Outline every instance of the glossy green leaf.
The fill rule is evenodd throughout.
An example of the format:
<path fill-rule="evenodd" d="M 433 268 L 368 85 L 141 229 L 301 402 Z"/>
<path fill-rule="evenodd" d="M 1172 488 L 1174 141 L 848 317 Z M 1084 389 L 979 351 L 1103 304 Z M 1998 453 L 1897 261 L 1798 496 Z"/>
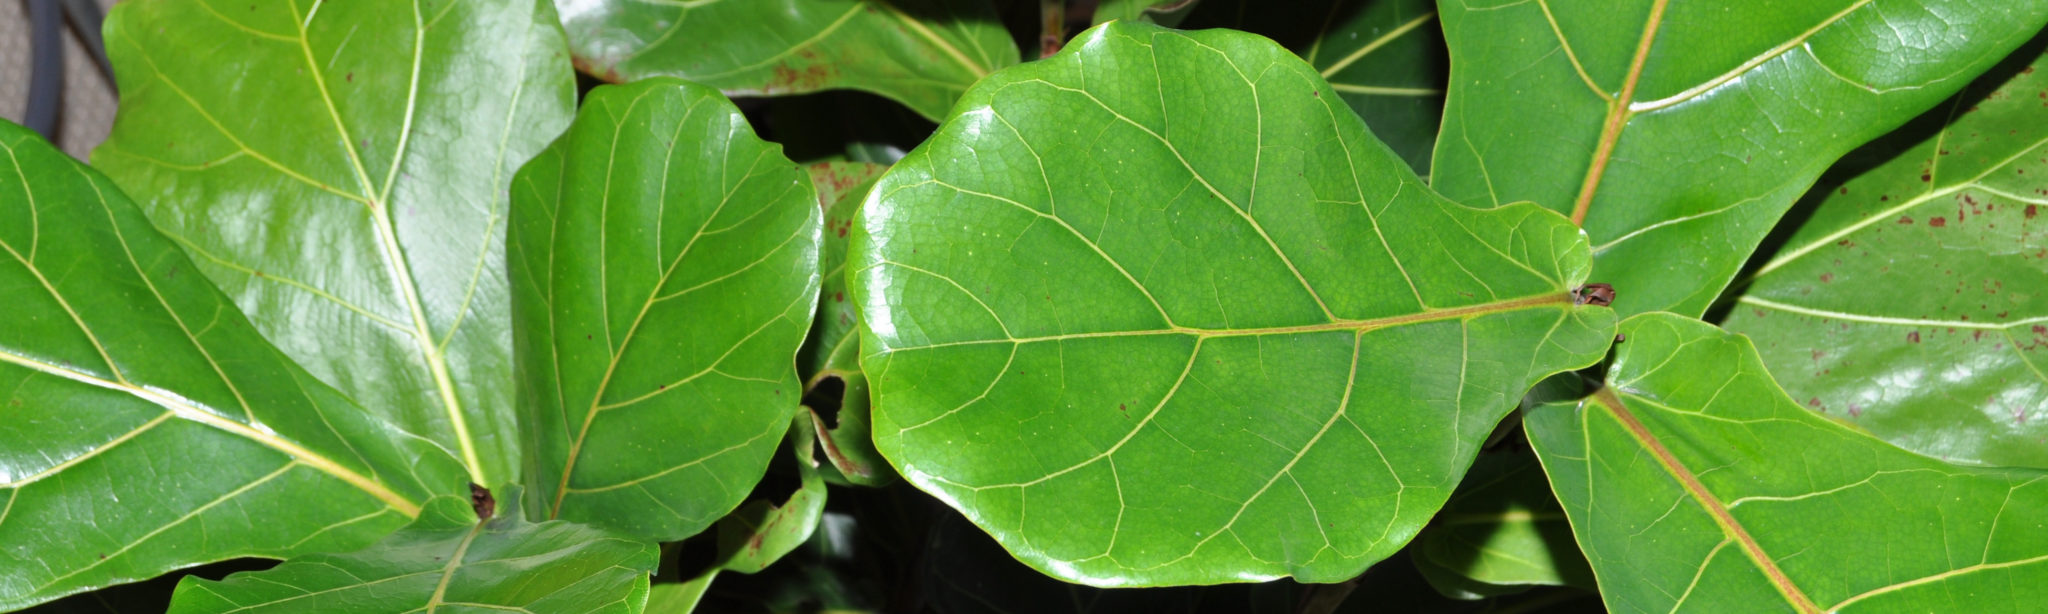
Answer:
<path fill-rule="evenodd" d="M 939 119 L 967 87 L 993 70 L 1019 62 L 1019 51 L 987 0 L 703 0 L 672 2 L 647 2 L 636 0 L 557 0 L 578 67 L 607 81 L 625 82 L 652 76 L 675 76 L 714 86 L 733 96 L 787 95 L 839 88 L 863 89 L 898 101 L 927 117 Z"/>
<path fill-rule="evenodd" d="M 718 574 L 718 570 L 714 569 L 685 582 L 657 584 L 651 586 L 647 606 L 644 611 L 648 614 L 688 614 L 694 612 Z"/>
<path fill-rule="evenodd" d="M 1525 425 L 1612 611 L 1797 612 L 1966 612 L 1994 604 L 2048 603 L 2048 528 L 2037 512 L 2048 505 L 2048 474 L 2038 470 L 1961 467 L 1908 452 L 1806 410 L 1776 387 L 1747 339 L 1674 314 L 1650 314 L 1625 320 L 1606 388 L 1584 403 L 1549 405 L 1527 415 Z"/>
<path fill-rule="evenodd" d="M 1839 156 L 1937 104 L 2033 35 L 2048 19 L 2048 0 L 1924 0 L 1533 2 L 1524 0 L 1440 1 L 1453 64 L 1444 123 L 1435 153 L 1432 185 L 1448 197 L 1479 207 L 1529 200 L 1580 220 L 1591 238 L 1600 281 L 1615 285 L 1623 314 L 1668 310 L 1694 315 L 1704 312 L 1787 208 Z"/>
<path fill-rule="evenodd" d="M 1370 128 L 1373 134 L 1399 154 L 1416 173 L 1427 176 L 1444 104 L 1444 84 L 1450 64 L 1432 0 L 1326 0 L 1278 3 L 1249 0 L 1208 0 L 1184 25 L 1189 28 L 1227 27 L 1254 32 L 1275 39 L 1312 64 Z"/>
<path fill-rule="evenodd" d="M 810 411 L 798 410 L 786 438 L 800 483 L 798 489 L 778 504 L 763 500 L 750 501 L 718 522 L 718 566 L 724 569 L 746 573 L 756 573 L 788 554 L 810 539 L 817 527 L 827 499 L 826 483 L 819 471 L 815 453 L 818 443 Z"/>
<path fill-rule="evenodd" d="M 568 124 L 574 83 L 551 6 L 539 0 L 446 1 L 257 2 L 242 10 L 190 0 L 120 4 L 105 28 L 123 99 L 113 132 L 93 162 L 136 198 L 158 227 L 180 244 L 275 344 L 321 379 L 372 411 L 455 452 L 470 468 L 473 482 L 493 485 L 516 481 L 519 454 L 512 393 L 509 312 L 502 244 L 512 170 Z"/>
<path fill-rule="evenodd" d="M 1526 590 L 1531 585 L 1570 585 L 1590 589 L 1595 585 L 1587 563 L 1573 542 L 1569 525 L 1533 454 L 1524 451 L 1481 453 L 1457 491 L 1415 541 L 1410 552 L 1422 574 L 1447 595 L 1471 599 Z"/>
<path fill-rule="evenodd" d="M 870 193 L 851 246 L 852 288 L 863 314 L 862 363 L 874 389 L 876 445 L 911 482 L 960 509 L 1022 560 L 1056 577 L 1100 586 L 1248 581 L 1290 575 L 1316 583 L 1346 579 L 1404 545 L 1447 497 L 1481 441 L 1535 379 L 1597 361 L 1611 338 L 1612 311 L 1575 305 L 1567 292 L 1583 280 L 1590 260 L 1581 235 L 1562 218 L 1536 207 L 1472 210 L 1435 196 L 1345 108 L 1313 68 L 1267 39 L 1234 31 L 1179 32 L 1114 21 L 1089 31 L 1052 58 L 1002 71 L 971 90 L 939 133 L 892 168 Z"/>
<path fill-rule="evenodd" d="M 1809 196 L 1813 211 L 1745 287 L 1724 326 L 1752 337 L 1776 380 L 1809 408 L 1850 422 L 1902 447 L 1956 462 L 2048 467 L 2048 218 L 2037 217 L 2048 200 L 2048 70 L 2037 43 L 1908 128 L 1847 159 L 1840 170 L 1856 174 Z"/>
<path fill-rule="evenodd" d="M 867 192 L 887 166 L 864 163 L 829 163 L 810 166 L 810 171 L 826 221 L 819 262 L 823 273 L 818 312 L 799 358 L 799 372 L 805 382 L 805 398 L 814 412 L 825 412 L 828 416 L 814 414 L 818 439 L 834 469 L 850 483 L 879 486 L 895 479 L 886 462 L 874 448 L 871 432 L 869 386 L 859 367 L 858 312 L 847 294 L 846 251 L 850 232 Z"/>
<path fill-rule="evenodd" d="M 242 556 L 274 557 L 361 546 L 404 523 L 432 494 L 462 492 L 467 481 L 459 463 L 436 446 L 376 419 L 281 355 L 108 178 L 81 165 L 26 129 L 0 121 L 0 296 L 6 297 L 6 320 L 0 327 L 0 564 L 0 610 L 9 610 L 100 586 L 144 579 L 181 567 Z"/>
<path fill-rule="evenodd" d="M 773 145 L 757 138 L 736 107 L 713 89 L 674 79 L 660 78 L 592 90 L 569 131 L 520 170 L 513 187 L 512 228 L 509 237 L 521 408 L 528 445 L 529 516 L 571 520 L 669 542 L 697 533 L 739 504 L 759 479 L 798 402 L 799 383 L 792 362 L 811 320 L 819 281 L 817 257 L 821 219 L 810 180 Z"/>
<path fill-rule="evenodd" d="M 465 498 L 435 498 L 413 524 L 368 548 L 345 554 L 317 554 L 295 557 L 270 570 L 235 574 L 216 582 L 193 577 L 181 582 L 169 612 L 173 614 L 229 613 L 506 611 L 577 613 L 638 613 L 646 603 L 649 578 L 657 563 L 658 548 L 653 544 L 563 520 L 529 524 L 514 503 L 500 506 L 498 516 L 481 522 Z M 517 487 L 500 490 L 517 494 Z"/>

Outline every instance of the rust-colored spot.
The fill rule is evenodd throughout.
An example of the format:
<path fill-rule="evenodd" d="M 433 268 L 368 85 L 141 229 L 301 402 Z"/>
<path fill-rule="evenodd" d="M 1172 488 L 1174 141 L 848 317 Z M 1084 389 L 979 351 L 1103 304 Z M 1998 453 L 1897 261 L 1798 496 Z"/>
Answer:
<path fill-rule="evenodd" d="M 487 488 L 471 482 L 470 489 L 472 506 L 480 521 L 487 520 L 493 517 L 495 509 L 495 499 Z"/>
<path fill-rule="evenodd" d="M 1903 225 L 1909 225 L 1914 223 L 1913 219 L 1908 216 L 1901 216 L 1897 221 L 1898 224 Z"/>
<path fill-rule="evenodd" d="M 1917 331 L 1908 332 L 1907 339 L 1910 343 L 1921 343 L 1921 334 Z"/>
<path fill-rule="evenodd" d="M 835 292 L 834 297 L 833 296 L 835 302 L 844 302 L 843 292 Z"/>
<path fill-rule="evenodd" d="M 1820 277 L 1820 281 L 1823 283 L 1830 283 L 1834 277 L 1832 273 L 1823 273 Z"/>
<path fill-rule="evenodd" d="M 1590 283 L 1572 291 L 1575 304 L 1583 305 L 1606 306 L 1611 305 L 1615 297 L 1615 292 L 1611 285 L 1603 283 Z"/>
<path fill-rule="evenodd" d="M 1944 217 L 1934 217 L 1929 220 L 1929 225 L 1936 228 L 1945 227 L 1946 221 Z"/>
<path fill-rule="evenodd" d="M 1924 182 L 1931 182 L 1931 173 L 1923 173 L 1921 176 L 1921 180 Z"/>
<path fill-rule="evenodd" d="M 2037 214 L 2037 205 L 2029 204 L 2023 210 L 2023 217 L 2030 220 L 2035 218 Z"/>

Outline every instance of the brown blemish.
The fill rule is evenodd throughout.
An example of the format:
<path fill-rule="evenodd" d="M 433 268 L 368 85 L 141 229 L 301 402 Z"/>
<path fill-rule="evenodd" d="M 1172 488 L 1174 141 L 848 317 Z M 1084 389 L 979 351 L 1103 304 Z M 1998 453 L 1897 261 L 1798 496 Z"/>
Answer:
<path fill-rule="evenodd" d="M 1907 338 L 1908 342 L 1917 344 L 1921 342 L 1921 334 L 1917 331 L 1912 331 L 1908 333 Z"/>
<path fill-rule="evenodd" d="M 1929 220 L 1929 225 L 1936 228 L 1945 227 L 1947 221 L 1942 217 L 1934 217 Z"/>

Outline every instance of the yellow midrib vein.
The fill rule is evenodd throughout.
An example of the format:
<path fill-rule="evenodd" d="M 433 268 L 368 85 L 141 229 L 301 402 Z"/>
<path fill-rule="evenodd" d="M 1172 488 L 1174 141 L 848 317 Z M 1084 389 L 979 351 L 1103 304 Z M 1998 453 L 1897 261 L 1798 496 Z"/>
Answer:
<path fill-rule="evenodd" d="M 388 198 L 404 159 L 412 122 L 417 112 L 418 90 L 424 44 L 425 25 L 417 2 L 411 3 L 414 32 L 411 69 L 403 122 L 384 190 L 376 190 L 346 123 L 342 117 L 311 49 L 308 29 L 313 16 L 310 12 L 301 19 L 297 14 L 297 2 L 291 4 L 298 30 L 298 43 L 310 77 L 319 93 L 359 183 L 379 248 L 386 261 L 393 283 L 413 322 L 410 335 L 431 375 L 471 480 L 479 484 L 492 484 L 495 480 L 485 472 L 444 355 L 430 329 L 409 263 L 398 241 Z"/>
<path fill-rule="evenodd" d="M 417 517 L 421 507 L 382 484 L 284 438 L 260 431 L 256 428 L 215 415 L 181 399 L 148 387 L 123 381 L 113 381 L 9 352 L 0 352 L 0 361 L 68 380 L 101 388 L 125 393 L 165 409 L 180 418 L 200 423 L 239 437 L 255 442 L 292 457 L 295 461 L 335 477 L 378 499 L 408 517 Z"/>
<path fill-rule="evenodd" d="M 1657 0 L 1652 6 L 1619 96 L 1608 103 L 1608 113 L 1594 154 L 1576 200 L 1570 218 L 1574 225 L 1582 226 L 1607 165 L 1625 125 L 1635 112 L 1630 109 L 1633 97 L 1651 47 L 1655 40 L 1668 0 Z"/>
<path fill-rule="evenodd" d="M 1774 587 L 1797 611 L 1807 614 L 1817 614 L 1822 611 L 1775 563 L 1722 502 L 1651 432 L 1629 410 L 1611 388 L 1602 388 L 1593 395 L 1594 403 L 1604 408 L 1659 464 L 1714 521 L 1728 538 L 1734 541 Z"/>
<path fill-rule="evenodd" d="M 1549 305 L 1571 305 L 1574 300 L 1569 293 L 1553 293 L 1465 306 L 1427 310 L 1414 313 L 1360 320 L 1341 320 L 1317 324 L 1235 329 L 1208 329 L 1174 325 L 1158 329 L 1059 334 L 1034 337 L 1017 337 L 937 343 L 928 345 L 884 348 L 889 353 L 960 346 L 1005 343 L 1017 344 L 1078 339 L 1172 335 L 1183 335 L 1205 338 L 1297 334 L 1344 331 L 1363 332 L 1409 324 L 1459 319 L 1467 317 Z"/>

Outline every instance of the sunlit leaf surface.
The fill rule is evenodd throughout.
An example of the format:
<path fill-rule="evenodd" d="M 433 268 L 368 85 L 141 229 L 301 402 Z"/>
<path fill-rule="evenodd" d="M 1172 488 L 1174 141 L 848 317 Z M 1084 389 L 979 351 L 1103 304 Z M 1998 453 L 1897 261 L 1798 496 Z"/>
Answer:
<path fill-rule="evenodd" d="M 1901 446 L 1955 462 L 2048 467 L 2048 216 L 2048 112 L 2048 63 L 2041 59 L 2045 36 L 1954 99 L 1846 160 L 1837 171 L 1849 175 L 1808 196 L 1812 212 L 1742 291 L 1724 326 L 1752 337 L 1776 380 L 1808 408 L 1852 423 Z"/>
<path fill-rule="evenodd" d="M 1618 612 L 1863 612 L 1971 612 L 1993 604 L 2048 603 L 2048 526 L 2037 512 L 2048 505 L 2048 474 L 2038 470 L 1961 467 L 1910 453 L 1804 409 L 1775 386 L 1748 339 L 1672 314 L 1650 314 L 1625 320 L 1606 388 L 1584 402 L 1544 406 L 1529 414 L 1524 423 L 1596 575 L 1608 609 Z"/>
<path fill-rule="evenodd" d="M 518 446 L 512 393 L 509 309 L 503 251 L 508 187 L 514 169 L 567 126 L 573 102 L 573 82 L 552 8 L 545 0 L 315 2 L 278 0 L 223 6 L 197 0 L 121 3 L 106 23 L 107 43 L 123 97 L 113 134 L 94 154 L 94 164 L 135 197 L 154 223 L 188 252 L 270 340 L 314 374 L 372 411 L 455 452 L 470 468 L 473 482 L 494 486 L 518 480 Z"/>
<path fill-rule="evenodd" d="M 876 392 L 876 445 L 910 481 L 958 508 L 1025 562 L 1060 578 L 1100 585 L 1211 583 L 1293 575 L 1312 582 L 1346 579 L 1403 545 L 1448 496 L 1486 434 L 1533 380 L 1598 360 L 1611 337 L 1612 311 L 1574 305 L 1568 291 L 1584 280 L 1589 262 L 1583 236 L 1559 216 L 1533 206 L 1472 210 L 1435 196 L 1347 110 L 1313 68 L 1266 39 L 1233 31 L 1177 32 L 1117 21 L 1086 32 L 1054 58 L 1003 71 L 974 88 L 935 137 L 895 165 L 869 194 L 849 259 L 863 320 L 863 365 Z"/>
<path fill-rule="evenodd" d="M 13 123 L 0 122 L 0 290 L 8 320 L 0 328 L 0 610 L 9 610 L 100 586 L 144 579 L 181 567 L 242 556 L 276 557 L 361 546 L 406 522 L 432 494 L 466 492 L 466 477 L 457 461 L 431 442 L 407 434 L 370 415 L 298 367 L 266 341 L 226 296 L 108 180 Z"/>
<path fill-rule="evenodd" d="M 1614 307 L 1625 314 L 1669 310 L 1695 316 L 1704 312 L 1787 208 L 1839 156 L 1937 104 L 2033 35 L 2048 18 L 2048 0 L 1776 0 L 1576 2 L 1513 0 L 1447 0 L 1439 2 L 1453 66 L 1442 131 L 1433 160 L 1432 185 L 1446 196 L 1475 207 L 1529 201 L 1569 215 L 1589 232 L 1601 281 L 1612 283 L 1622 297 Z"/>

